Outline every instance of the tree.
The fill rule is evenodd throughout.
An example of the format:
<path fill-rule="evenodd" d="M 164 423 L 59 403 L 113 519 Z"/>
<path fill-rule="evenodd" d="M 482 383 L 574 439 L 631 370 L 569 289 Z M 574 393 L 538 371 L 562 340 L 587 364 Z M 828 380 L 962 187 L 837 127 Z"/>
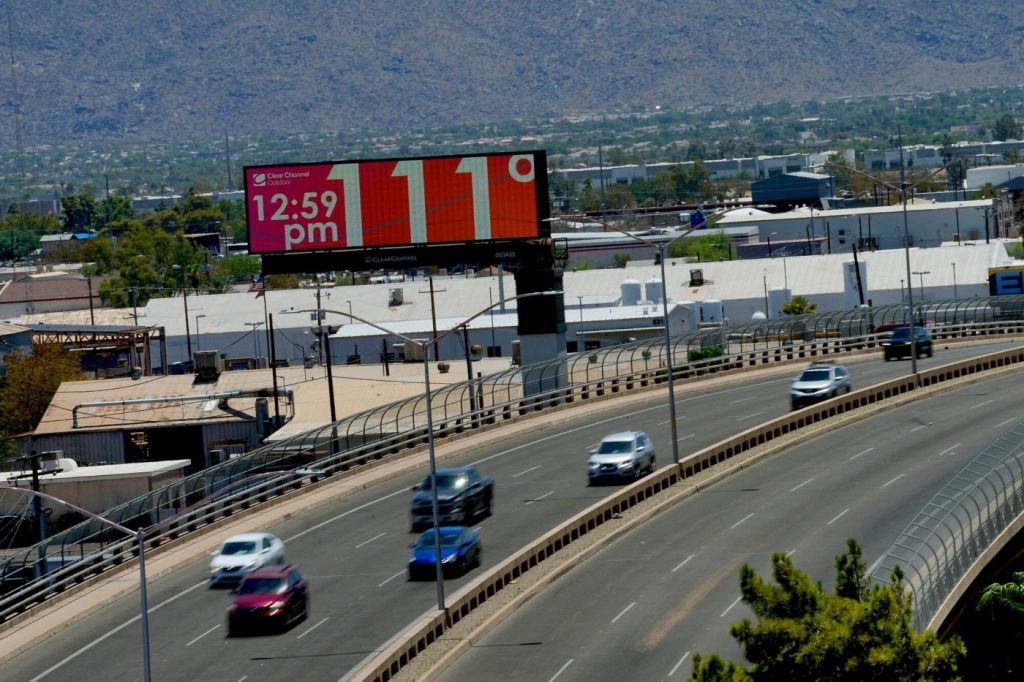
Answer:
<path fill-rule="evenodd" d="M 812 314 L 816 309 L 816 304 L 812 303 L 802 296 L 794 296 L 782 306 L 781 310 L 782 314 L 791 315 Z"/>
<path fill-rule="evenodd" d="M 994 583 L 986 588 L 979 599 L 977 607 L 979 611 L 986 612 L 995 619 L 1003 618 L 1016 623 L 1018 628 L 1024 624 L 1024 572 L 1015 572 L 1012 576 L 1012 581 L 1004 584 Z"/>
<path fill-rule="evenodd" d="M 6 356 L 7 376 L 0 390 L 0 426 L 6 434 L 14 435 L 31 431 L 37 427 L 58 388 L 62 382 L 85 379 L 79 359 L 58 344 L 37 344 L 30 356 L 17 351 Z"/>
<path fill-rule="evenodd" d="M 1010 114 L 1004 114 L 995 121 L 993 128 L 993 133 L 994 139 L 1002 141 L 1020 139 L 1021 135 L 1021 127 Z"/>
<path fill-rule="evenodd" d="M 70 232 L 81 232 L 91 228 L 96 218 L 96 205 L 93 196 L 87 193 L 80 193 L 61 197 L 61 203 L 64 229 Z"/>
<path fill-rule="evenodd" d="M 755 613 L 756 622 L 746 619 L 733 625 L 730 631 L 740 644 L 750 665 L 749 669 L 716 656 L 695 656 L 692 679 L 704 682 L 734 682 L 750 680 L 824 681 L 847 682 L 874 679 L 890 681 L 957 680 L 966 652 L 961 641 L 954 637 L 943 644 L 933 631 L 918 633 L 911 624 L 912 596 L 905 590 L 899 568 L 894 571 L 890 585 L 868 587 L 861 549 L 855 540 L 849 539 L 845 553 L 835 557 L 837 592 L 832 595 L 794 566 L 789 556 L 778 552 L 771 557 L 774 585 L 761 578 L 748 564 L 740 569 L 740 588 L 743 599 Z"/>

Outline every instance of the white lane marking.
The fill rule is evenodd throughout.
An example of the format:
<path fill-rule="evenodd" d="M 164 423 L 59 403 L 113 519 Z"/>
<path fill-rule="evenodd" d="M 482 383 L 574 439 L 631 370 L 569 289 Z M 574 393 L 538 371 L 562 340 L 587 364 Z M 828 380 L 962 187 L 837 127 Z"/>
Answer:
<path fill-rule="evenodd" d="M 761 411 L 741 417 L 737 417 L 737 421 L 741 421 L 755 417 L 764 414 L 764 411 Z"/>
<path fill-rule="evenodd" d="M 725 617 L 727 613 L 739 603 L 742 598 L 742 594 L 733 601 L 725 611 L 720 614 L 720 617 Z"/>
<path fill-rule="evenodd" d="M 627 612 L 634 606 L 636 602 L 634 601 L 627 606 L 617 615 L 611 620 L 612 625 L 616 622 Z"/>
<path fill-rule="evenodd" d="M 741 519 L 731 526 L 730 525 L 730 529 L 734 529 L 753 516 L 754 516 L 754 513 L 751 513 Z"/>
<path fill-rule="evenodd" d="M 297 636 L 296 639 L 300 639 L 311 632 L 318 627 L 327 621 L 330 617 L 326 617 L 322 619 L 322 620 L 310 627 L 302 633 Z"/>
<path fill-rule="evenodd" d="M 670 677 L 674 675 L 674 674 L 690 655 L 691 651 L 687 651 L 669 672 L 668 675 Z"/>
<path fill-rule="evenodd" d="M 188 647 L 219 628 L 220 628 L 220 624 L 218 624 L 204 632 L 191 640 L 184 646 Z"/>
<path fill-rule="evenodd" d="M 947 454 L 953 451 L 962 444 L 958 442 L 952 446 L 943 451 L 938 454 L 938 456 L 942 456 Z"/>
<path fill-rule="evenodd" d="M 386 535 L 386 532 L 383 532 L 371 538 L 370 538 L 359 544 L 354 547 L 357 549 L 361 548 L 364 546 Z"/>
<path fill-rule="evenodd" d="M 995 401 L 990 399 L 990 400 L 985 401 L 971 406 L 970 407 L 969 409 L 974 410 L 972 409 L 983 407 L 990 404 L 994 402 Z"/>
<path fill-rule="evenodd" d="M 378 588 L 383 586 L 389 582 L 402 575 L 407 572 L 404 570 L 398 572 L 377 585 Z"/>
<path fill-rule="evenodd" d="M 541 438 L 536 439 L 524 444 L 482 458 L 470 463 L 476 466 L 491 460 L 528 448 L 533 448 L 540 443 L 562 437 L 568 434 L 591 430 L 593 427 L 622 420 L 651 411 L 665 409 L 662 404 L 653 406 L 618 416 L 598 421 L 571 429 L 561 430 L 557 433 Z M 696 396 L 683 400 L 695 400 Z M 707 397 L 712 397 L 707 394 L 702 394 Z"/>
<path fill-rule="evenodd" d="M 670 419 L 666 419 L 668 420 L 663 420 L 659 422 L 658 423 L 659 426 L 670 424 L 672 420 Z M 677 415 L 676 420 L 677 423 L 685 419 L 685 415 Z"/>
<path fill-rule="evenodd" d="M 129 626 L 140 620 L 140 616 L 135 616 L 114 628 L 64 658 L 31 679 L 30 682 L 36 682 L 65 665 L 67 663 Z M 152 613 L 186 595 L 194 590 L 207 585 L 207 581 L 197 583 L 173 596 L 148 609 L 147 613 Z"/>
<path fill-rule="evenodd" d="M 672 570 L 673 574 L 675 572 L 683 566 L 692 559 L 696 555 L 690 554 L 688 557 L 681 562 L 674 568 Z"/>
<path fill-rule="evenodd" d="M 902 478 L 906 475 L 905 474 L 901 474 L 882 485 L 883 488 L 886 487 Z"/>
<path fill-rule="evenodd" d="M 572 664 L 574 659 L 569 659 L 549 680 L 548 682 L 552 682 L 558 678 L 561 674 L 563 672 Z"/>
<path fill-rule="evenodd" d="M 806 480 L 802 483 L 798 485 L 793 488 L 791 488 L 790 492 L 794 492 L 804 486 L 810 483 L 815 479 L 811 478 Z"/>
<path fill-rule="evenodd" d="M 874 447 L 870 447 L 850 457 L 851 461 L 871 452 L 874 450 Z"/>
<path fill-rule="evenodd" d="M 248 680 L 248 675 L 245 675 L 241 677 L 237 682 L 244 682 L 247 678 Z"/>
<path fill-rule="evenodd" d="M 845 509 L 839 514 L 827 523 L 827 525 L 832 525 L 832 524 L 843 516 L 851 510 L 848 508 L 846 509 Z"/>
<path fill-rule="evenodd" d="M 535 470 L 541 468 L 542 465 L 537 465 L 532 467 L 513 475 L 513 478 L 519 477 L 525 474 Z"/>
<path fill-rule="evenodd" d="M 795 553 L 796 549 L 791 549 L 785 553 L 785 556 L 789 557 L 793 555 Z"/>
<path fill-rule="evenodd" d="M 928 423 L 917 426 L 909 430 L 912 433 L 922 429 L 926 428 L 932 425 L 935 422 L 928 422 Z"/>
<path fill-rule="evenodd" d="M 757 396 L 752 396 L 744 398 L 743 398 L 731 401 L 730 402 L 731 405 L 737 404 L 751 400 L 753 400 L 757 399 Z"/>
<path fill-rule="evenodd" d="M 1003 421 L 998 424 L 996 424 L 994 428 L 1000 428 L 1008 424 L 1013 423 L 1019 421 L 1017 418 L 1012 418 Z"/>
<path fill-rule="evenodd" d="M 525 504 L 526 505 L 532 504 L 534 502 L 539 501 L 555 493 L 553 490 L 527 501 Z"/>
<path fill-rule="evenodd" d="M 696 434 L 695 433 L 691 434 L 690 434 L 677 438 L 677 442 L 691 438 L 695 436 Z"/>
<path fill-rule="evenodd" d="M 305 530 L 284 539 L 286 544 L 355 513 L 396 496 L 407 494 L 409 490 L 401 489 L 367 502 L 323 521 Z"/>

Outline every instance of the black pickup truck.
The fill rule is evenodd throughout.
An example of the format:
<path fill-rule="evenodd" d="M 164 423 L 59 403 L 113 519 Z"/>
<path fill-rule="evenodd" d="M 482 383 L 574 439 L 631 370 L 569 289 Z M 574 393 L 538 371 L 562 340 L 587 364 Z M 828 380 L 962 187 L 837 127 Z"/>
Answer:
<path fill-rule="evenodd" d="M 490 516 L 493 510 L 494 480 L 492 476 L 483 476 L 473 467 L 437 469 L 438 491 L 437 489 L 439 522 L 443 526 L 470 526 L 476 519 Z M 412 488 L 416 493 L 411 502 L 411 529 L 415 532 L 433 525 L 431 479 L 429 474 L 422 483 Z"/>

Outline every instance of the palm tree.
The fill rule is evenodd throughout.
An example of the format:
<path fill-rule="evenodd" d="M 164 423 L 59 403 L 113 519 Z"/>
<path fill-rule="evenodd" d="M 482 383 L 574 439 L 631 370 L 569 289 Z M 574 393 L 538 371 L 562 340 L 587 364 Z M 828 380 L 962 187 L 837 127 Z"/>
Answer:
<path fill-rule="evenodd" d="M 977 607 L 979 611 L 987 611 L 994 620 L 1004 616 L 1012 618 L 1024 617 L 1024 572 L 1015 572 L 1012 576 L 1012 582 L 1003 584 L 995 583 L 988 586 L 984 591 L 978 602 Z"/>
<path fill-rule="evenodd" d="M 781 312 L 787 315 L 794 315 L 809 314 L 815 312 L 816 308 L 816 304 L 809 301 L 804 296 L 794 296 L 785 304 L 781 307 Z"/>

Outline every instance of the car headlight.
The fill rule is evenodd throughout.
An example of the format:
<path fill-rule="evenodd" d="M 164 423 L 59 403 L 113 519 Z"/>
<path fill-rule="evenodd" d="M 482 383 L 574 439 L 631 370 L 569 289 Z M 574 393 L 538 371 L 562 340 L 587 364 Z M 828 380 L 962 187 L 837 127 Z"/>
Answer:
<path fill-rule="evenodd" d="M 630 461 L 625 461 L 618 464 L 618 468 L 621 469 L 629 468 L 633 466 L 633 463 Z"/>
<path fill-rule="evenodd" d="M 597 462 L 592 461 L 588 462 L 588 468 L 591 469 L 598 469 L 599 467 L 599 463 Z"/>
<path fill-rule="evenodd" d="M 456 560 L 457 556 L 454 554 L 452 554 L 443 558 L 442 559 L 442 564 L 448 564 L 452 563 Z"/>
<path fill-rule="evenodd" d="M 254 561 L 251 561 L 244 566 L 243 569 L 248 571 L 253 570 L 258 567 L 258 562 Z"/>
<path fill-rule="evenodd" d="M 287 602 L 281 601 L 277 601 L 279 602 L 274 602 L 268 605 L 269 610 L 278 610 L 284 608 Z"/>
<path fill-rule="evenodd" d="M 221 569 L 218 567 L 211 567 L 210 569 L 210 573 L 213 574 L 214 574 L 218 573 Z"/>

